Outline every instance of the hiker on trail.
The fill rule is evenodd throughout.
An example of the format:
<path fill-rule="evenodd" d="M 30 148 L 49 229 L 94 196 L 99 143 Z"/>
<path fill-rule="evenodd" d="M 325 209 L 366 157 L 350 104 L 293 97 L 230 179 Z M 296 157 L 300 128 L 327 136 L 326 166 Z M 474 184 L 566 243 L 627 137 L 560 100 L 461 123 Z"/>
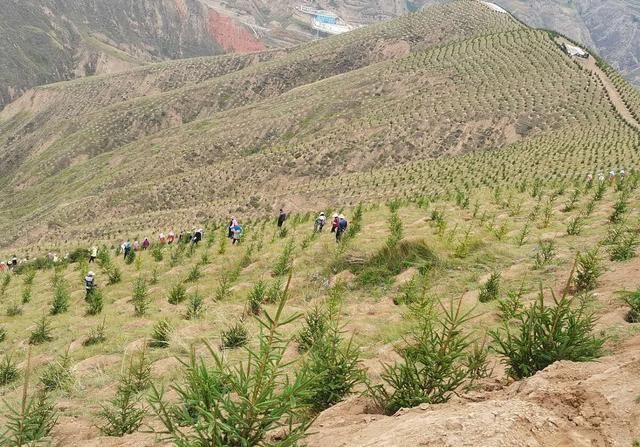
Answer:
<path fill-rule="evenodd" d="M 344 215 L 339 215 L 339 218 L 338 227 L 336 231 L 336 242 L 340 242 L 344 233 L 346 232 L 348 226 L 348 222 Z"/>
<path fill-rule="evenodd" d="M 587 176 L 587 181 L 590 185 L 593 181 L 593 174 L 591 173 L 590 172 Z"/>
<path fill-rule="evenodd" d="M 138 241 L 139 240 L 135 240 L 133 244 L 133 247 L 134 251 L 139 251 L 140 247 L 140 245 Z"/>
<path fill-rule="evenodd" d="M 203 236 L 203 229 L 197 229 L 199 230 L 194 230 L 193 235 L 191 239 L 191 241 L 193 245 L 196 245 L 202 240 Z"/>
<path fill-rule="evenodd" d="M 228 238 L 233 239 L 233 228 L 236 226 L 238 226 L 238 222 L 236 218 L 232 216 L 231 219 L 231 221 L 229 225 Z"/>
<path fill-rule="evenodd" d="M 85 279 L 85 292 L 86 290 L 85 300 L 87 300 L 90 294 L 94 289 L 96 287 L 95 278 L 95 274 L 93 271 L 89 271 L 86 276 Z"/>
<path fill-rule="evenodd" d="M 285 213 L 284 209 L 281 208 L 280 210 L 278 219 L 277 224 L 278 228 L 281 228 L 285 222 L 287 218 L 287 214 Z"/>
<path fill-rule="evenodd" d="M 615 170 L 611 170 L 609 174 L 609 179 L 610 183 L 613 183 L 615 179 L 616 175 L 616 174 Z"/>
<path fill-rule="evenodd" d="M 232 245 L 235 245 L 236 243 L 240 244 L 240 239 L 243 231 L 241 226 L 236 222 L 236 224 L 232 227 L 230 228 L 232 235 Z"/>
<path fill-rule="evenodd" d="M 598 178 L 599 182 L 604 182 L 605 178 L 604 174 L 600 173 L 598 173 Z"/>
<path fill-rule="evenodd" d="M 124 260 L 125 259 L 126 259 L 131 251 L 132 245 L 130 241 L 128 239 L 123 245 Z"/>
<path fill-rule="evenodd" d="M 621 169 L 619 174 L 621 182 L 623 179 L 624 181 L 625 174 L 625 170 L 623 169 Z"/>
<path fill-rule="evenodd" d="M 167 242 L 168 244 L 172 244 L 175 240 L 176 236 L 174 231 L 170 231 L 168 234 L 167 238 Z"/>
<path fill-rule="evenodd" d="M 98 254 L 98 249 L 96 246 L 92 246 L 90 250 L 90 254 L 89 263 L 93 263 L 96 259 Z"/>
<path fill-rule="evenodd" d="M 146 236 L 143 241 L 142 246 L 143 250 L 147 250 L 149 248 L 150 244 L 150 242 L 148 238 Z"/>
<path fill-rule="evenodd" d="M 339 224 L 339 215 L 336 213 L 334 213 L 332 217 L 332 224 L 331 233 L 335 233 L 337 231 Z"/>
<path fill-rule="evenodd" d="M 316 219 L 314 225 L 314 233 L 317 233 L 322 232 L 324 226 L 326 222 L 326 218 L 324 212 L 321 212 L 317 218 Z"/>
<path fill-rule="evenodd" d="M 161 232 L 159 235 L 159 240 L 160 244 L 165 244 L 166 240 L 166 236 Z"/>
<path fill-rule="evenodd" d="M 13 255 L 12 259 L 11 260 L 11 268 L 14 269 L 16 268 L 18 264 L 18 260 L 16 255 Z"/>

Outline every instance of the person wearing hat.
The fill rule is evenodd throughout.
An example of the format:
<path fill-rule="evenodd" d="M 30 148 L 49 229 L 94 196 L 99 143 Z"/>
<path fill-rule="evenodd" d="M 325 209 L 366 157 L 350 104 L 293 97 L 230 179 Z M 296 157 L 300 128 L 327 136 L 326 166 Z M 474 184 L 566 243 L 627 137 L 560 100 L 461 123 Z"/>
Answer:
<path fill-rule="evenodd" d="M 314 226 L 314 232 L 319 233 L 317 232 L 322 232 L 324 226 L 326 222 L 325 212 L 321 212 L 317 218 L 316 218 Z"/>
<path fill-rule="evenodd" d="M 345 216 L 341 214 L 338 217 L 338 226 L 336 232 L 336 242 L 340 242 L 342 236 L 346 231 L 348 226 L 348 222 Z"/>
<path fill-rule="evenodd" d="M 95 281 L 95 274 L 93 271 L 89 271 L 86 276 L 85 279 L 85 289 L 86 293 L 85 300 L 87 300 L 90 294 L 96 286 Z"/>

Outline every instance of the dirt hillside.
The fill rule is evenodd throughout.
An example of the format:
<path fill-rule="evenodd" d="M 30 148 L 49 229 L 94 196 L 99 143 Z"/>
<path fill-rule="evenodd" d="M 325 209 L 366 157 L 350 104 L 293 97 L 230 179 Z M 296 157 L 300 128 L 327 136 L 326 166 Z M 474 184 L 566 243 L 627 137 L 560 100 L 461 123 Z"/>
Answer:
<path fill-rule="evenodd" d="M 597 362 L 586 363 L 558 362 L 529 379 L 508 385 L 497 382 L 485 386 L 486 390 L 474 392 L 443 405 L 426 405 L 399 413 L 391 417 L 368 413 L 367 403 L 361 399 L 350 400 L 326 411 L 317 420 L 313 430 L 315 434 L 308 439 L 308 447 L 374 447 L 444 446 L 529 447 L 588 447 L 631 446 L 640 433 L 640 408 L 637 401 L 640 396 L 640 336 L 636 336 L 623 344 L 618 352 Z"/>

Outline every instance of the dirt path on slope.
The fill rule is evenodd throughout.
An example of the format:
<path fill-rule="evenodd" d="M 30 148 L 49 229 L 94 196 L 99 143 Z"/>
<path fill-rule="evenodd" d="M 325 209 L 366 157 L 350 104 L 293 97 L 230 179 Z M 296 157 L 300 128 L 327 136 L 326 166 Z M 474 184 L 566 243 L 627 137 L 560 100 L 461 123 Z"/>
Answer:
<path fill-rule="evenodd" d="M 607 75 L 597 66 L 596 60 L 592 55 L 587 59 L 577 57 L 573 58 L 580 66 L 597 75 L 602 82 L 612 104 L 626 122 L 637 130 L 640 130 L 640 122 L 637 121 L 627 107 L 616 88 Z M 557 43 L 565 43 L 570 45 L 574 45 L 562 38 L 558 38 Z"/>

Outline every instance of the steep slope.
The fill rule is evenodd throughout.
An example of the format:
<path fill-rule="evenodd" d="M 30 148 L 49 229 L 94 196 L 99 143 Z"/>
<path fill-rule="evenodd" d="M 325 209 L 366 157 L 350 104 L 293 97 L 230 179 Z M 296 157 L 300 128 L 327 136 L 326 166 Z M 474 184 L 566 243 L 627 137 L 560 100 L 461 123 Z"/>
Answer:
<path fill-rule="evenodd" d="M 622 73 L 626 78 L 637 86 L 640 86 L 640 2 L 636 0 L 610 0 L 606 1 L 578 0 L 569 2 L 562 0 L 529 1 L 523 0 L 501 0 L 496 2 L 530 26 L 557 31 L 581 43 L 594 50 L 610 64 Z M 420 4 L 433 5 L 447 0 L 423 0 Z"/>
<path fill-rule="evenodd" d="M 217 17 L 214 12 L 197 0 L 111 0 L 107 1 L 79 0 L 9 0 L 4 4 L 0 24 L 0 109 L 26 89 L 34 86 L 86 75 L 121 71 L 151 61 L 217 54 L 227 51 L 253 51 L 265 48 L 250 33 L 234 23 L 227 23 Z M 238 42 L 245 37 L 246 43 L 243 47 Z"/>
<path fill-rule="evenodd" d="M 235 208 L 262 214 L 284 200 L 305 207 L 325 200 L 353 202 L 404 191 L 407 195 L 427 189 L 453 188 L 457 185 L 532 179 L 538 176 L 568 178 L 637 161 L 638 132 L 623 120 L 599 78 L 565 55 L 549 33 L 526 29 L 507 15 L 495 12 L 479 2 L 463 1 L 430 8 L 420 13 L 286 51 L 239 58 L 208 59 L 161 65 L 133 73 L 133 77 L 97 78 L 39 88 L 0 114 L 2 188 L 8 192 L 0 201 L 3 212 L 2 235 L 7 240 L 93 232 L 110 234 L 130 227 L 149 228 L 178 208 L 186 221 L 196 221 L 198 216 L 224 215 Z M 344 186 L 335 190 L 335 175 Z M 120 96 L 123 82 L 130 93 Z M 104 102 L 87 100 L 104 95 Z"/>
<path fill-rule="evenodd" d="M 474 392 L 454 402 L 441 405 L 425 405 L 419 408 L 405 410 L 392 417 L 367 414 L 366 407 L 361 401 L 346 402 L 331 409 L 319 417 L 314 426 L 314 433 L 308 441 L 308 447 L 322 447 L 328 445 L 339 447 L 408 447 L 418 445 L 435 445 L 445 447 L 468 445 L 491 447 L 498 445 L 506 447 L 607 446 L 628 446 L 637 441 L 637 431 L 634 423 L 640 416 L 637 400 L 640 390 L 637 374 L 640 369 L 640 338 L 636 337 L 623 345 L 617 354 L 592 363 L 559 362 L 533 377 L 496 391 Z"/>

